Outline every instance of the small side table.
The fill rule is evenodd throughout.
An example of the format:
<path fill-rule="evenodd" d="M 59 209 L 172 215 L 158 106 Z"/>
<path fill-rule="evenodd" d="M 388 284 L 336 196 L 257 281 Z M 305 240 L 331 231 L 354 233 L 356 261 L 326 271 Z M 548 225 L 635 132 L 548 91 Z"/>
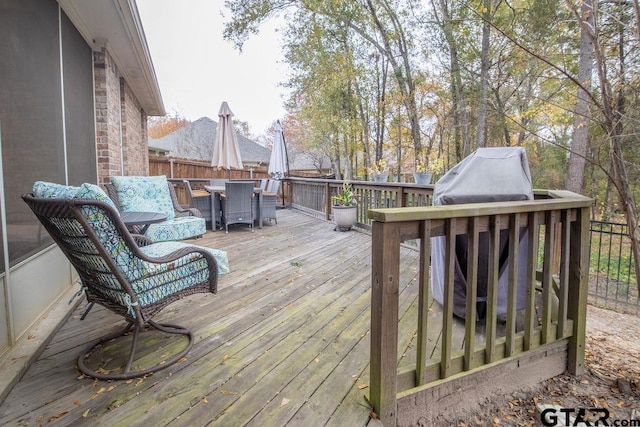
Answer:
<path fill-rule="evenodd" d="M 167 216 L 165 214 L 154 212 L 121 212 L 121 218 L 124 223 L 127 227 L 130 227 L 138 225 L 142 225 L 141 234 L 145 234 L 148 228 L 151 224 L 158 223 L 166 220 Z"/>

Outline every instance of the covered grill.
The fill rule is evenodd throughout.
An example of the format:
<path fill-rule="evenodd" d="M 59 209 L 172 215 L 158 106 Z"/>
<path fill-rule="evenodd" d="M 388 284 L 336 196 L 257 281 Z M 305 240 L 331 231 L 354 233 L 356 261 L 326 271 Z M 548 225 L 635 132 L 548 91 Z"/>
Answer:
<path fill-rule="evenodd" d="M 433 205 L 447 205 L 469 203 L 481 203 L 507 201 L 532 200 L 533 196 L 531 177 L 525 150 L 521 147 L 497 147 L 478 149 L 447 172 L 435 185 Z M 457 235 L 456 240 L 456 257 L 454 277 L 454 315 L 465 319 L 467 276 L 468 235 Z M 489 232 L 481 232 L 479 238 L 478 277 L 476 309 L 478 321 L 485 318 L 489 268 Z M 431 283 L 432 297 L 442 305 L 444 298 L 444 291 L 446 242 L 444 237 L 434 237 L 432 243 L 431 267 L 432 265 Z M 508 231 L 504 230 L 500 234 L 498 294 L 498 302 L 497 315 L 504 315 L 507 311 L 507 297 L 509 266 L 508 257 Z M 517 310 L 523 309 L 525 305 L 527 278 L 527 229 L 522 227 L 520 234 L 517 303 Z"/>

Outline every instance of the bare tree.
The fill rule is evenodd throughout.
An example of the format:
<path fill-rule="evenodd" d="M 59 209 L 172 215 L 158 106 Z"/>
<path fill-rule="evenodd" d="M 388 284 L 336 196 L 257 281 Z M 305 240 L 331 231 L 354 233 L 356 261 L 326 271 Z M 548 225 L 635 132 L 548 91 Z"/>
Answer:
<path fill-rule="evenodd" d="M 580 84 L 577 88 L 577 95 L 571 149 L 568 161 L 568 167 L 566 181 L 566 189 L 576 193 L 582 193 L 584 184 L 584 176 L 587 152 L 588 148 L 589 120 L 591 101 L 592 74 L 593 70 L 593 42 L 586 27 L 593 28 L 592 0 L 583 0 L 581 10 L 581 16 L 587 25 L 581 25 L 580 54 L 577 80 Z"/>

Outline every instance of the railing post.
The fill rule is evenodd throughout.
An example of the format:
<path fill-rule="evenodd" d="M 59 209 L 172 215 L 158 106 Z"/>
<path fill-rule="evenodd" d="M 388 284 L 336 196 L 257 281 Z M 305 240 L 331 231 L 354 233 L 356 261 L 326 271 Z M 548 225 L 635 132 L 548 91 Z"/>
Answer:
<path fill-rule="evenodd" d="M 398 324 L 400 241 L 400 231 L 397 223 L 388 223 L 373 221 L 372 228 L 372 277 L 371 312 L 370 401 L 379 418 L 385 426 L 395 426 L 396 422 Z"/>
<path fill-rule="evenodd" d="M 571 232 L 569 262 L 569 281 L 568 301 L 572 301 L 568 308 L 568 317 L 573 320 L 573 332 L 569 341 L 567 359 L 567 370 L 574 375 L 583 375 L 584 369 L 586 322 L 586 309 L 589 269 L 589 207 L 577 209 L 577 220 L 571 223 Z"/>
<path fill-rule="evenodd" d="M 331 188 L 328 181 L 325 184 L 325 204 L 326 202 L 325 209 L 326 213 L 325 218 L 328 222 L 331 218 Z"/>

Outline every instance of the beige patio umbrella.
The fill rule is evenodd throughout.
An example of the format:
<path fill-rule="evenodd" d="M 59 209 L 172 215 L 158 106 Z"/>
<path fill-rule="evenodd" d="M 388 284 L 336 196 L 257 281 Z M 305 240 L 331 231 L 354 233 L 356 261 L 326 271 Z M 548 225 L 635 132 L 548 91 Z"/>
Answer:
<path fill-rule="evenodd" d="M 221 105 L 220 109 L 218 113 L 219 118 L 213 152 L 212 162 L 211 165 L 220 169 L 225 169 L 229 171 L 229 178 L 231 169 L 243 169 L 243 165 L 239 148 L 237 135 L 232 120 L 233 114 L 225 100 Z"/>

